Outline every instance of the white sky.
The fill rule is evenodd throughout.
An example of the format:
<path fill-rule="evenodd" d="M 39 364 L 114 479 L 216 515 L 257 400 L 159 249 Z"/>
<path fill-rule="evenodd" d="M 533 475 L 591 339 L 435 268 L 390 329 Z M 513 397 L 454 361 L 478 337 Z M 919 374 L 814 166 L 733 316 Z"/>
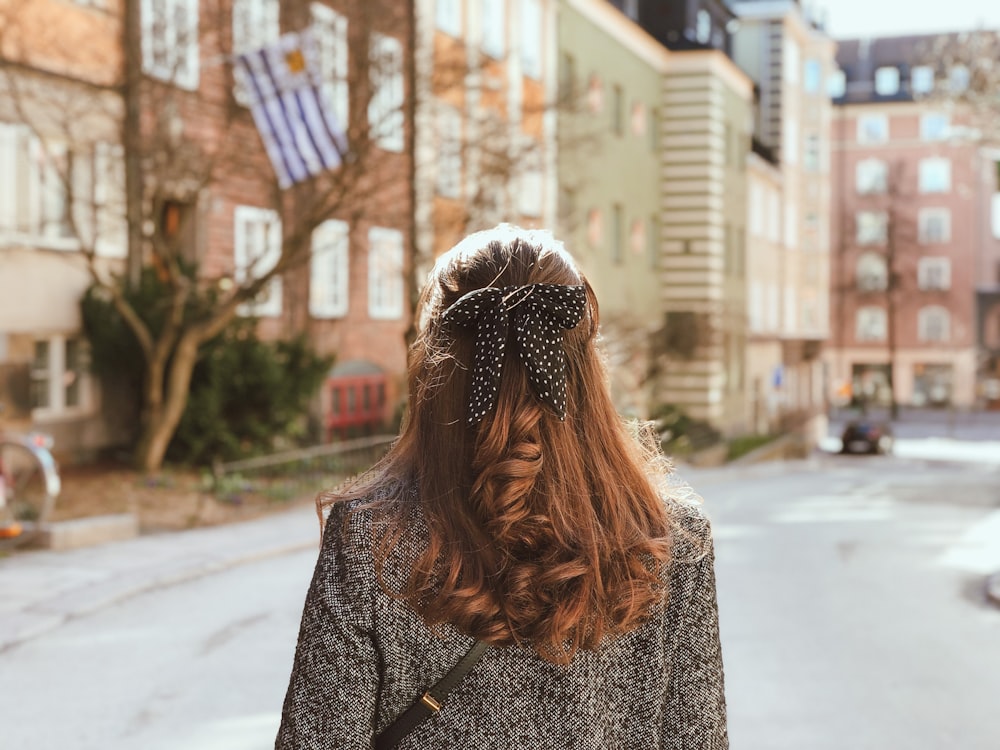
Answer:
<path fill-rule="evenodd" d="M 947 0 L 943 3 L 932 0 L 820 0 L 819 6 L 828 9 L 828 31 L 833 38 L 846 38 L 884 36 L 970 30 L 980 25 L 1000 29 L 1000 2 L 996 0 Z"/>

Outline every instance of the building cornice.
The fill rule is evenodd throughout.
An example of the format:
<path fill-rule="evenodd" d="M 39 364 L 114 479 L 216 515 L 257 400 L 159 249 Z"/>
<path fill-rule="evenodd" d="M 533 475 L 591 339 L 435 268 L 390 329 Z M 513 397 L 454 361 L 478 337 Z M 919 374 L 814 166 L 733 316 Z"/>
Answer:
<path fill-rule="evenodd" d="M 673 73 L 699 71 L 707 71 L 719 77 L 740 95 L 748 100 L 753 98 L 753 80 L 743 71 L 724 53 L 718 50 L 707 49 L 676 52 L 671 55 L 668 72 Z"/>
<path fill-rule="evenodd" d="M 575 10 L 604 31 L 608 33 L 620 43 L 662 73 L 667 71 L 672 53 L 637 24 L 633 22 L 606 0 L 565 0 L 567 5 Z"/>

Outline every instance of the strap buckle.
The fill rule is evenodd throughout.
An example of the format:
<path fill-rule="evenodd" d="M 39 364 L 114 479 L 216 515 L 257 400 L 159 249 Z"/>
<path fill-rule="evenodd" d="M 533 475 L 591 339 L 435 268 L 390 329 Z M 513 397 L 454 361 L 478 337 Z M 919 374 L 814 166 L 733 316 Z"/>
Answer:
<path fill-rule="evenodd" d="M 442 706 L 440 702 L 431 695 L 429 691 L 421 695 L 420 701 L 425 707 L 434 712 L 439 712 Z"/>

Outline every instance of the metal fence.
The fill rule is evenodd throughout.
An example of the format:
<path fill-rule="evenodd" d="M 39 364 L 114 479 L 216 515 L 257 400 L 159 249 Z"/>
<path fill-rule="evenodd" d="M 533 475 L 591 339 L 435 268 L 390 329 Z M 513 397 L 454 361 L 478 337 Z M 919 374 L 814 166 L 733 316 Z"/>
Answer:
<path fill-rule="evenodd" d="M 213 492 L 219 499 L 234 499 L 249 494 L 260 495 L 275 501 L 286 500 L 312 495 L 336 486 L 353 476 L 365 472 L 384 455 L 397 436 L 393 435 L 378 435 L 282 452 L 243 460 L 216 464 L 213 468 Z"/>

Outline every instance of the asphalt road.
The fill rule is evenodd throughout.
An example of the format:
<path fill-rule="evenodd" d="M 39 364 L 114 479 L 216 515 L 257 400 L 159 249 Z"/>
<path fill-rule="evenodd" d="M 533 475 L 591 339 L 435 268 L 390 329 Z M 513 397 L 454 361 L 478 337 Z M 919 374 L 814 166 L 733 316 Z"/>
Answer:
<path fill-rule="evenodd" d="M 987 607 L 981 589 L 984 572 L 1000 568 L 1000 467 L 924 463 L 877 457 L 830 457 L 817 466 L 773 465 L 692 475 L 715 525 L 719 592 L 733 750 L 943 750 L 996 750 L 1000 745 L 1000 723 L 995 715 L 1000 688 L 1000 610 Z M 310 551 L 267 560 L 142 595 L 76 620 L 0 654 L 0 748 L 15 750 L 260 750 L 271 747 L 290 665 L 302 600 L 316 552 Z"/>

